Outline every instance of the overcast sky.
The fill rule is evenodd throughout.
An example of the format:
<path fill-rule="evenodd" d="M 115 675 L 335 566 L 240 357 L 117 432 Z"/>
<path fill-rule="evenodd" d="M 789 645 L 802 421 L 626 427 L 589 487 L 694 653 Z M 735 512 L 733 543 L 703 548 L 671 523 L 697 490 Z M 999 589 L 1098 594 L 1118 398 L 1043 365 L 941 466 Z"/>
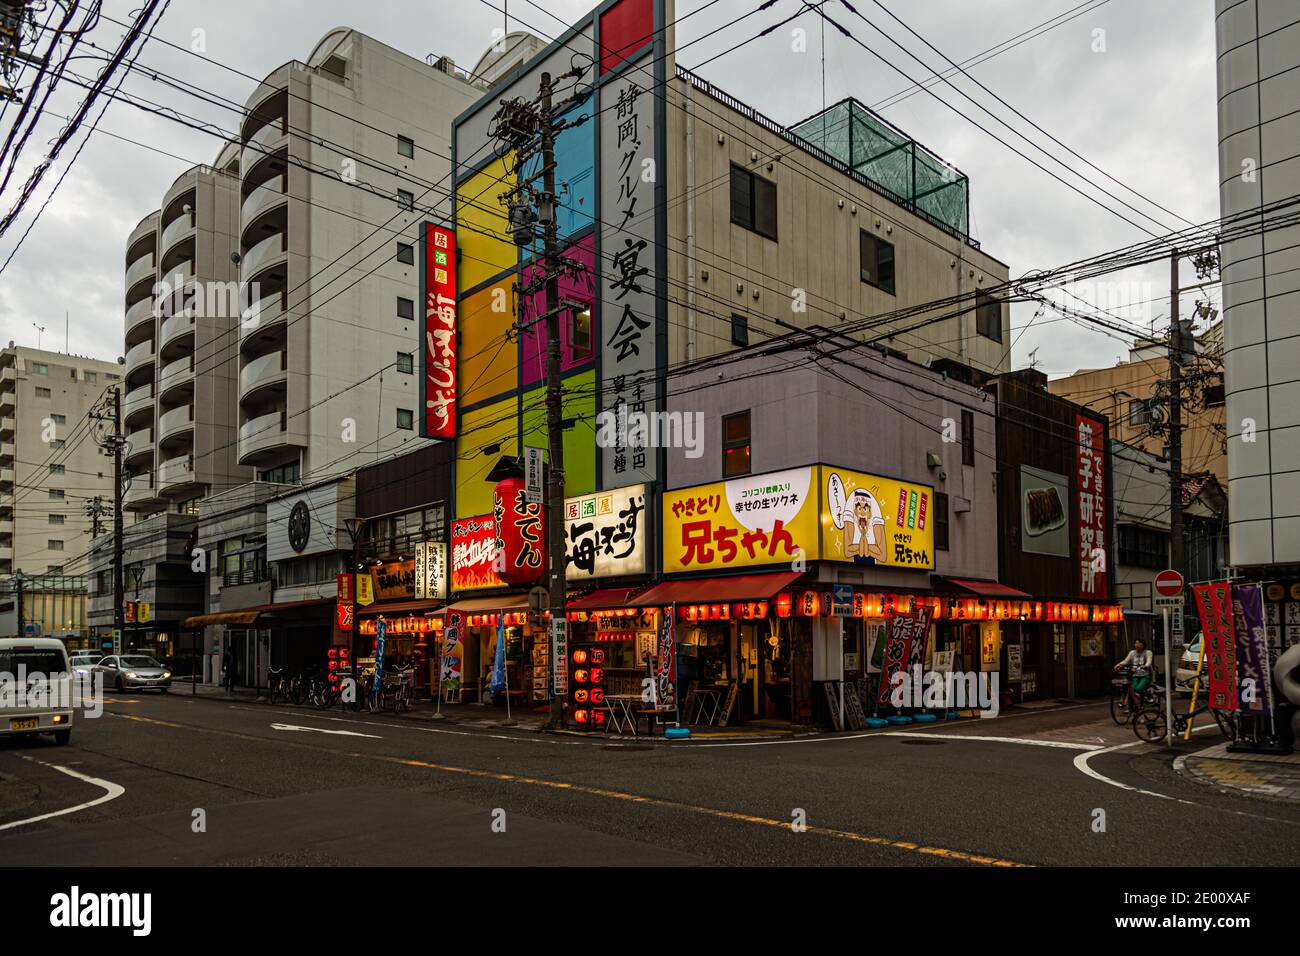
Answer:
<path fill-rule="evenodd" d="M 1211 0 L 1091 0 L 1081 15 L 971 68 L 971 74 L 1056 138 L 1120 181 L 1187 220 L 1199 222 L 1218 216 L 1213 7 Z M 63 349 L 66 314 L 71 352 L 110 359 L 122 353 L 124 240 L 136 223 L 154 208 L 174 178 L 193 164 L 211 162 L 220 144 L 216 137 L 115 103 L 0 279 L 0 341 L 36 345 L 41 324 L 43 346 Z M 1157 227 L 1066 172 L 943 83 L 933 89 L 954 111 L 924 92 L 890 102 L 910 82 L 848 38 L 826 30 L 825 102 L 853 95 L 882 114 L 971 177 L 971 232 L 987 252 L 1009 264 L 1012 278 L 1139 241 L 1148 235 L 1070 189 L 967 121 L 965 115 L 1107 205 L 1155 231 Z M 471 68 L 502 24 L 501 0 L 193 0 L 174 0 L 154 36 L 188 47 L 201 29 L 208 56 L 259 78 L 289 59 L 305 58 L 322 34 L 336 26 L 354 27 L 414 56 L 450 54 L 461 67 Z M 792 123 L 818 110 L 822 102 L 821 20 L 809 11 L 796 21 L 700 68 L 705 78 L 779 122 Z M 1081 0 L 881 0 L 887 7 L 952 60 L 963 62 L 1081 4 Z M 1038 366 L 1051 374 L 1113 363 L 1128 347 L 1110 335 L 1046 314 L 1035 320 L 1032 305 L 1013 309 L 1013 364 L 1026 365 L 1033 349 Z M 682 52 L 679 62 L 692 67 L 798 10 L 803 0 L 786 0 L 713 37 L 716 28 L 757 5 L 758 0 L 678 0 L 678 16 L 706 7 L 680 24 L 678 45 L 706 36 Z M 1168 267 L 1159 263 L 1075 291 L 1134 326 L 1168 316 Z M 255 82 L 158 43 L 150 43 L 138 61 L 243 103 Z M 1024 123 L 960 75 L 952 82 L 1095 182 L 1174 229 L 1182 223 L 1113 183 Z M 551 37 L 593 0 L 510 0 L 511 26 Z M 932 74 L 835 0 L 825 10 L 865 44 L 918 81 Z M 237 117 L 144 77 L 131 77 L 123 88 L 232 130 Z M 862 15 L 938 70 L 948 67 L 871 0 L 854 0 Z M 66 83 L 51 101 L 51 114 L 27 148 L 33 162 L 79 100 L 81 89 Z M 72 154 L 67 149 L 17 223 L 0 241 L 0 262 L 7 258 Z M 114 48 L 122 29 L 105 20 L 92 36 L 101 47 Z M 108 15 L 125 22 L 139 0 L 106 0 Z M 807 30 L 808 53 L 792 52 L 792 29 Z M 73 66 L 88 75 L 97 65 L 84 59 Z"/>

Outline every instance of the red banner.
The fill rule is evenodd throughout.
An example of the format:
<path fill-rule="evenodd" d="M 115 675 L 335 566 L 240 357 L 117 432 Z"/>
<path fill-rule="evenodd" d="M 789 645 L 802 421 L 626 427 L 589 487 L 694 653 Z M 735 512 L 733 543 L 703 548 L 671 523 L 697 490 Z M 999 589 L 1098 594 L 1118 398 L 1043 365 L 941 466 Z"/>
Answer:
<path fill-rule="evenodd" d="M 1230 586 L 1227 582 L 1191 585 L 1204 634 L 1206 665 L 1208 676 L 1208 706 L 1213 709 L 1234 711 L 1238 705 L 1238 694 L 1236 664 L 1236 643 L 1234 630 Z"/>
<path fill-rule="evenodd" d="M 1076 415 L 1077 451 L 1076 461 L 1078 528 L 1078 551 L 1080 578 L 1079 594 L 1083 598 L 1104 599 L 1108 596 L 1107 573 L 1107 520 L 1104 430 L 1101 422 L 1083 415 Z"/>
<path fill-rule="evenodd" d="M 499 587 L 505 585 L 494 568 L 497 546 L 494 519 L 490 514 L 476 517 L 454 520 L 451 525 L 451 586 L 453 591 Z"/>
<path fill-rule="evenodd" d="M 456 345 L 457 320 L 456 255 L 455 232 L 426 222 L 424 241 L 425 263 L 425 305 L 421 331 L 424 348 L 422 355 L 422 397 L 424 404 L 423 435 L 435 438 L 454 438 L 456 434 L 457 390 L 458 380 Z"/>
<path fill-rule="evenodd" d="M 927 641 L 933 610 L 930 606 L 920 606 L 907 614 L 895 614 L 888 622 L 889 629 L 885 645 L 881 674 L 881 680 L 877 698 L 877 705 L 886 705 L 890 703 L 893 675 L 907 669 L 913 657 L 912 649 L 915 642 L 923 649 Z"/>

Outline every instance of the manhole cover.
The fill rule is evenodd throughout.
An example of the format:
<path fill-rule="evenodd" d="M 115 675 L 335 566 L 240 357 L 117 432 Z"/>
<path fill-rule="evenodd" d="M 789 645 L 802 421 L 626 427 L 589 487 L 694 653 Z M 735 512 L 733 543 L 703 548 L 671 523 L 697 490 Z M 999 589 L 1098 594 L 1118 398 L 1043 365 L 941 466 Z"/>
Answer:
<path fill-rule="evenodd" d="M 922 746 L 928 746 L 943 745 L 947 742 L 942 740 L 922 739 L 914 739 L 904 739 L 900 742 L 905 745 Z"/>

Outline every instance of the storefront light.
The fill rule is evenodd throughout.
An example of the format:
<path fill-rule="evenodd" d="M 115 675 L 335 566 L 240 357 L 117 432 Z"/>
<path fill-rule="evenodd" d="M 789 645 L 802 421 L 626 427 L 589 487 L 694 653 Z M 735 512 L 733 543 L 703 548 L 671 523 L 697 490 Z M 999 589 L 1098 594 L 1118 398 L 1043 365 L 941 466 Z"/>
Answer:
<path fill-rule="evenodd" d="M 776 601 L 776 613 L 778 618 L 787 618 L 791 616 L 793 609 L 793 599 L 791 593 L 785 592 L 777 596 Z"/>

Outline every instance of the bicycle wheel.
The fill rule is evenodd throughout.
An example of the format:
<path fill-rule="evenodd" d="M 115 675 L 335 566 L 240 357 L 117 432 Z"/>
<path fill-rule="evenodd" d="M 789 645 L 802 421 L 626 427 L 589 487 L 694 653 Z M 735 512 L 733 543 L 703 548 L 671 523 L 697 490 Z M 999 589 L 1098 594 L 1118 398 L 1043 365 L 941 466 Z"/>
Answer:
<path fill-rule="evenodd" d="M 276 705 L 278 702 L 282 702 L 284 697 L 284 690 L 283 683 L 277 680 L 272 686 L 270 691 L 269 700 L 272 705 Z"/>
<path fill-rule="evenodd" d="M 295 679 L 290 689 L 288 696 L 289 700 L 296 706 L 301 706 L 305 701 L 307 689 L 305 683 L 302 679 Z"/>
<path fill-rule="evenodd" d="M 1148 707 L 1134 716 L 1133 721 L 1134 731 L 1138 738 L 1147 742 L 1157 742 L 1165 738 L 1167 733 L 1167 722 L 1163 710 L 1153 707 Z"/>
<path fill-rule="evenodd" d="M 1116 725 L 1122 726 L 1128 722 L 1130 716 L 1126 693 L 1112 693 L 1110 701 L 1110 714 L 1113 721 Z"/>
<path fill-rule="evenodd" d="M 1219 710 L 1212 710 L 1215 719 L 1223 735 L 1230 741 L 1235 741 L 1237 736 L 1235 714 Z"/>

